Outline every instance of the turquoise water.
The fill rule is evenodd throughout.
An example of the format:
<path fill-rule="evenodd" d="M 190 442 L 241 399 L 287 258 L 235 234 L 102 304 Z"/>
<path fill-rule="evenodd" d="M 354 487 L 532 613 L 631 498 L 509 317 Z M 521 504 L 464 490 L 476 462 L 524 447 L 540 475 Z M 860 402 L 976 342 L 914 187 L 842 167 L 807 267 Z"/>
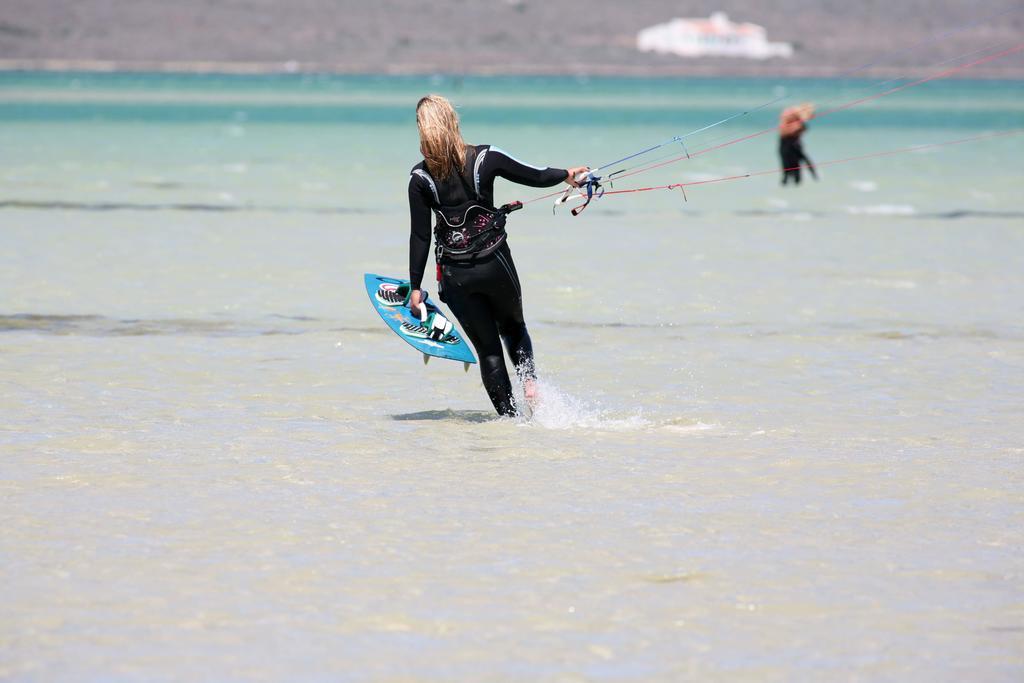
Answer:
<path fill-rule="evenodd" d="M 449 78 L 297 76 L 249 77 L 104 74 L 106 75 L 16 74 L 0 75 L 0 111 L 9 201 L 162 201 L 232 206 L 238 204 L 374 211 L 396 203 L 401 183 L 385 181 L 408 170 L 416 147 L 415 129 L 410 129 L 409 100 L 432 89 L 448 94 L 459 104 L 468 140 L 491 140 L 525 158 L 538 159 L 555 150 L 553 163 L 568 164 L 580 159 L 595 166 L 746 110 L 751 113 L 687 139 L 687 152 L 698 151 L 774 127 L 782 103 L 816 101 L 820 112 L 897 87 L 904 81 L 875 81 L 639 80 L 548 78 Z M 1020 82 L 940 81 L 925 84 L 828 115 L 813 123 L 807 146 L 818 162 L 1016 128 L 1024 119 Z M 973 169 L 953 187 L 914 196 L 924 210 L 951 210 L 976 200 L 969 192 L 1008 191 L 1016 176 L 991 165 L 992 155 L 1020 151 L 1018 138 L 958 147 L 954 153 L 907 155 L 898 166 L 918 178 L 955 179 L 935 164 Z M 773 135 L 765 135 L 641 177 L 640 186 L 775 168 Z M 768 181 L 751 182 L 752 187 L 716 189 L 703 196 L 700 207 L 759 205 L 749 201 Z M 864 161 L 838 171 L 843 178 L 893 168 L 891 158 Z M 617 199 L 615 208 L 632 211 L 668 204 L 648 197 Z M 56 193 L 43 182 L 67 173 L 67 182 Z M 830 184 L 833 204 L 849 187 Z M 676 156 L 686 152 L 676 146 L 667 152 Z M 781 97 L 777 105 L 758 107 Z"/>
<path fill-rule="evenodd" d="M 495 144 L 533 163 L 597 165 L 743 111 L 752 112 L 687 140 L 690 153 L 774 127 L 781 105 L 810 100 L 822 111 L 891 88 L 871 81 L 21 74 L 0 74 L 0 487 L 0 601 L 0 678 L 15 680 L 907 680 L 1018 680 L 1024 670 L 1024 204 L 1020 192 L 1024 134 L 826 166 L 832 160 L 1024 128 L 1024 82 L 947 81 L 924 84 L 814 121 L 805 141 L 822 179 L 783 189 L 772 174 L 678 190 L 605 197 L 574 219 L 529 188 L 499 186 L 497 200 L 534 200 L 509 223 L 541 376 L 542 401 L 532 421 L 493 420 L 478 378 L 455 364 L 422 361 L 383 328 L 362 292 L 362 273 L 401 274 L 407 265 L 406 178 L 418 154 L 412 107 L 421 94 L 439 90 L 458 103 L 467 140 Z M 615 184 L 616 189 L 721 178 L 776 168 L 775 139 L 771 132 Z"/>

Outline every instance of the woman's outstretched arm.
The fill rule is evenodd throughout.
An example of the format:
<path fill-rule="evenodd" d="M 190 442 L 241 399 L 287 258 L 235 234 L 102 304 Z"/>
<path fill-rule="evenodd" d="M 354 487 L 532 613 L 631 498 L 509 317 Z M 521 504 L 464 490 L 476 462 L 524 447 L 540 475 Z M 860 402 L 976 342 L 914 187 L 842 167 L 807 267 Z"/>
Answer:
<path fill-rule="evenodd" d="M 533 187 L 549 187 L 564 182 L 576 186 L 575 176 L 587 171 L 587 167 L 577 167 L 569 169 L 550 167 L 537 167 L 522 162 L 500 149 L 492 146 L 488 150 L 481 169 L 481 175 L 488 174 L 492 177 L 500 177 L 516 183 Z"/>

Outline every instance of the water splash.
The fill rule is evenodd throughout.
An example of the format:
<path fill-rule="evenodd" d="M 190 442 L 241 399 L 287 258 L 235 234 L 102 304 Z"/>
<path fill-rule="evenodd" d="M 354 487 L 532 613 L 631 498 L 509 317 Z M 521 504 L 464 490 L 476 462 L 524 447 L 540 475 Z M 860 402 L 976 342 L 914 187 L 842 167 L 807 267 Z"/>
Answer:
<path fill-rule="evenodd" d="M 532 416 L 524 423 L 543 428 L 562 430 L 582 428 L 609 431 L 630 431 L 648 429 L 654 425 L 642 416 L 642 411 L 638 408 L 631 414 L 626 415 L 605 409 L 595 403 L 576 397 L 561 389 L 549 381 L 538 380 L 538 395 L 533 404 Z"/>
<path fill-rule="evenodd" d="M 516 405 L 520 407 L 523 414 L 518 420 L 521 425 L 556 430 L 585 429 L 609 431 L 628 431 L 648 429 L 656 425 L 643 417 L 639 407 L 631 414 L 624 415 L 606 409 L 594 402 L 579 398 L 561 389 L 550 379 L 540 377 L 535 378 L 520 371 L 514 397 Z M 531 380 L 535 383 L 536 397 L 530 402 L 524 396 L 524 383 Z"/>

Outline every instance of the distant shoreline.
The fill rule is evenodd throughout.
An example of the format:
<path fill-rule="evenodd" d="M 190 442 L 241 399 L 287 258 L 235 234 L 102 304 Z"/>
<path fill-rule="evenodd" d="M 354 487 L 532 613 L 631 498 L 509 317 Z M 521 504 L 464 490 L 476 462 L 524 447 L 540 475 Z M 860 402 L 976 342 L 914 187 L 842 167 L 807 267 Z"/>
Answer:
<path fill-rule="evenodd" d="M 753 63 L 730 67 L 690 64 L 647 66 L 635 65 L 560 65 L 556 67 L 523 64 L 456 70 L 435 65 L 392 63 L 383 68 L 362 64 L 287 61 L 283 62 L 247 61 L 165 61 L 66 59 L 0 59 L 0 72 L 147 73 L 233 75 L 320 74 L 400 76 L 545 76 L 649 78 L 666 77 L 701 77 L 832 78 L 849 74 L 853 69 Z M 922 78 L 940 73 L 942 68 L 903 67 L 873 67 L 856 72 L 858 78 Z M 954 74 L 943 78 L 961 80 L 1024 80 L 1024 68 L 990 66 L 983 71 Z"/>

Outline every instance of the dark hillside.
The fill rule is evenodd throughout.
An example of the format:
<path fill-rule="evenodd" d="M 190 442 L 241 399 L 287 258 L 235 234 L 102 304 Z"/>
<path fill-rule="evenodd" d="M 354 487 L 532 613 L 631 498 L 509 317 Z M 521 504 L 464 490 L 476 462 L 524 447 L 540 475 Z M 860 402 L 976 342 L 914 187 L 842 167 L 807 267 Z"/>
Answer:
<path fill-rule="evenodd" d="M 830 75 L 867 63 L 882 53 L 909 48 L 882 58 L 874 73 L 906 73 L 979 49 L 978 57 L 1021 42 L 1024 35 L 1024 2 L 1001 0 L 980 4 L 957 0 L 722 0 L 716 3 L 661 0 L 569 2 L 562 0 L 384 0 L 361 2 L 350 0 L 35 0 L 1 0 L 0 5 L 0 59 L 5 67 L 60 68 L 69 60 L 84 68 L 168 68 L 252 71 L 292 69 L 392 73 L 488 73 L 753 74 Z M 727 12 L 734 21 L 751 21 L 766 26 L 769 40 L 794 43 L 797 55 L 787 60 L 705 59 L 691 60 L 640 53 L 634 47 L 637 30 L 676 16 L 706 16 L 716 9 Z M 1019 53 L 972 71 L 970 75 L 1024 75 L 1024 57 Z M 974 24 L 972 28 L 914 50 L 915 43 Z"/>

